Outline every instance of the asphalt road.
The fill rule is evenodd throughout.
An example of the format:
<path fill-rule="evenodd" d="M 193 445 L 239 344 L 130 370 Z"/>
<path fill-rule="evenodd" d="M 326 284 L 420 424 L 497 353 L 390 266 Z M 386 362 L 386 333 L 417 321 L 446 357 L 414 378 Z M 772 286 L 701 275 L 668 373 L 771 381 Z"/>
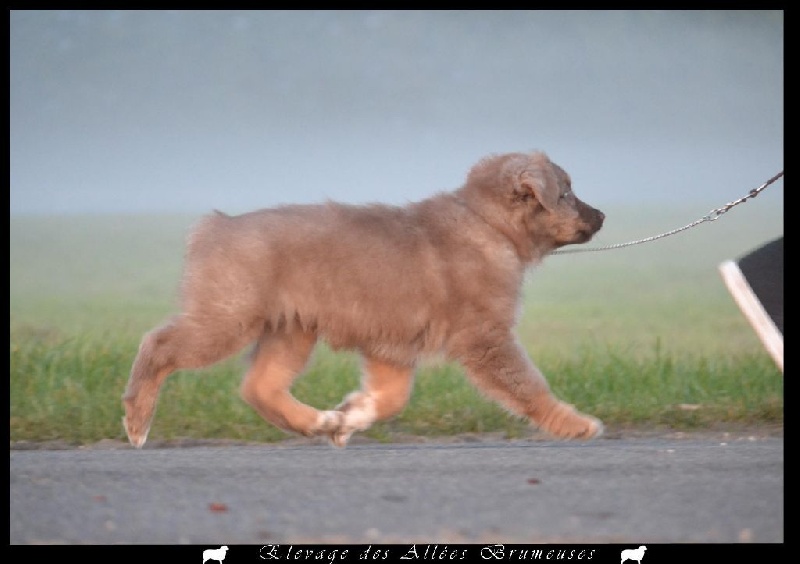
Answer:
<path fill-rule="evenodd" d="M 784 444 L 782 436 L 688 437 L 603 438 L 587 443 L 552 442 L 537 440 L 407 444 L 357 444 L 341 450 L 321 444 L 237 446 L 199 446 L 188 448 L 96 448 L 61 450 L 10 450 L 10 544 L 68 543 L 155 544 L 389 543 L 462 542 L 580 543 L 765 542 L 784 542 Z"/>

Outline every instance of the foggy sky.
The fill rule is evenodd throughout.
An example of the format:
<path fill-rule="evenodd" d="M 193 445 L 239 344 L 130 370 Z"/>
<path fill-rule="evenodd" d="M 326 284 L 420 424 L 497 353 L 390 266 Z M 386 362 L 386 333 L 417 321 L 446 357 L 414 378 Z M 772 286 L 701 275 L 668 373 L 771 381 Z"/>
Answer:
<path fill-rule="evenodd" d="M 692 199 L 711 208 L 741 196 L 783 168 L 784 23 L 782 11 L 320 11 L 122 11 L 12 11 L 10 18 L 10 214 L 98 212 L 204 212 L 216 207 L 231 214 L 281 203 L 325 200 L 407 202 L 460 185 L 471 165 L 488 153 L 542 149 L 571 174 L 577 195 L 595 205 Z M 774 205 L 782 203 L 782 183 L 762 196 Z"/>

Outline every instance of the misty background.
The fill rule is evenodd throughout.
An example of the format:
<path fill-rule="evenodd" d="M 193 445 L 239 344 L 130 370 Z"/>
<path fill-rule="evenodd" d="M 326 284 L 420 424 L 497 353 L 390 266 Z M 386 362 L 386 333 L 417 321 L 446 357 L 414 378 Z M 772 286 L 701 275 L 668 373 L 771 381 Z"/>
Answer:
<path fill-rule="evenodd" d="M 205 212 L 215 207 L 230 214 L 287 202 L 343 201 L 404 203 L 459 186 L 471 165 L 489 153 L 542 149 L 571 174 L 577 195 L 596 206 L 696 200 L 700 213 L 740 197 L 783 169 L 784 20 L 782 11 L 11 11 L 10 16 L 10 214 Z M 782 206 L 783 190 L 781 181 L 759 196 L 760 205 Z"/>

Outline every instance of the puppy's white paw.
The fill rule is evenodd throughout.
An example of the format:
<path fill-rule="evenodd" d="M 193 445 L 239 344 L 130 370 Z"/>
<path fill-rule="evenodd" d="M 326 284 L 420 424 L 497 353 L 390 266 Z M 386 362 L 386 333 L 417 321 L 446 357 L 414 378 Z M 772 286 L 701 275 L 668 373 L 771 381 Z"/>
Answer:
<path fill-rule="evenodd" d="M 376 418 L 375 400 L 371 395 L 361 392 L 355 392 L 348 395 L 342 403 L 337 407 L 343 414 L 343 418 L 339 428 L 329 434 L 330 439 L 333 445 L 341 448 L 345 446 L 355 431 L 363 431 L 370 427 Z"/>
<path fill-rule="evenodd" d="M 320 411 L 317 417 L 317 421 L 313 429 L 314 434 L 328 434 L 336 431 L 343 425 L 344 415 L 341 411 L 329 410 L 327 411 Z"/>
<path fill-rule="evenodd" d="M 123 426 L 129 439 L 131 445 L 140 450 L 146 442 L 149 431 L 149 425 L 143 430 L 136 429 L 134 425 L 131 424 L 126 416 L 123 417 Z"/>
<path fill-rule="evenodd" d="M 349 440 L 354 430 L 350 430 L 348 431 L 337 431 L 329 435 L 329 437 L 331 444 L 339 448 L 344 448 Z"/>
<path fill-rule="evenodd" d="M 581 437 L 587 439 L 591 438 L 595 438 L 599 437 L 603 435 L 605 430 L 604 425 L 600 420 L 592 416 L 586 415 L 587 419 L 589 419 L 589 423 L 587 431 L 584 437 Z"/>

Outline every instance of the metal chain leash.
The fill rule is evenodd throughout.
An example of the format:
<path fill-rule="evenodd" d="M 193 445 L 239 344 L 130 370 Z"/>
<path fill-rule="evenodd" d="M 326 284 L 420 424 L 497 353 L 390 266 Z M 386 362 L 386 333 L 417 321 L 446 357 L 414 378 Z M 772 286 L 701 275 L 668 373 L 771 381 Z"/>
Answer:
<path fill-rule="evenodd" d="M 683 231 L 705 222 L 716 220 L 732 208 L 758 195 L 767 187 L 783 176 L 784 172 L 781 171 L 757 188 L 753 189 L 746 195 L 736 200 L 730 202 L 721 207 L 712 210 L 704 216 L 682 227 L 656 235 L 624 243 L 613 244 L 600 247 L 590 248 L 580 248 L 562 249 L 554 251 L 550 254 L 563 254 L 601 251 L 615 249 L 635 245 L 652 241 L 676 234 Z"/>

